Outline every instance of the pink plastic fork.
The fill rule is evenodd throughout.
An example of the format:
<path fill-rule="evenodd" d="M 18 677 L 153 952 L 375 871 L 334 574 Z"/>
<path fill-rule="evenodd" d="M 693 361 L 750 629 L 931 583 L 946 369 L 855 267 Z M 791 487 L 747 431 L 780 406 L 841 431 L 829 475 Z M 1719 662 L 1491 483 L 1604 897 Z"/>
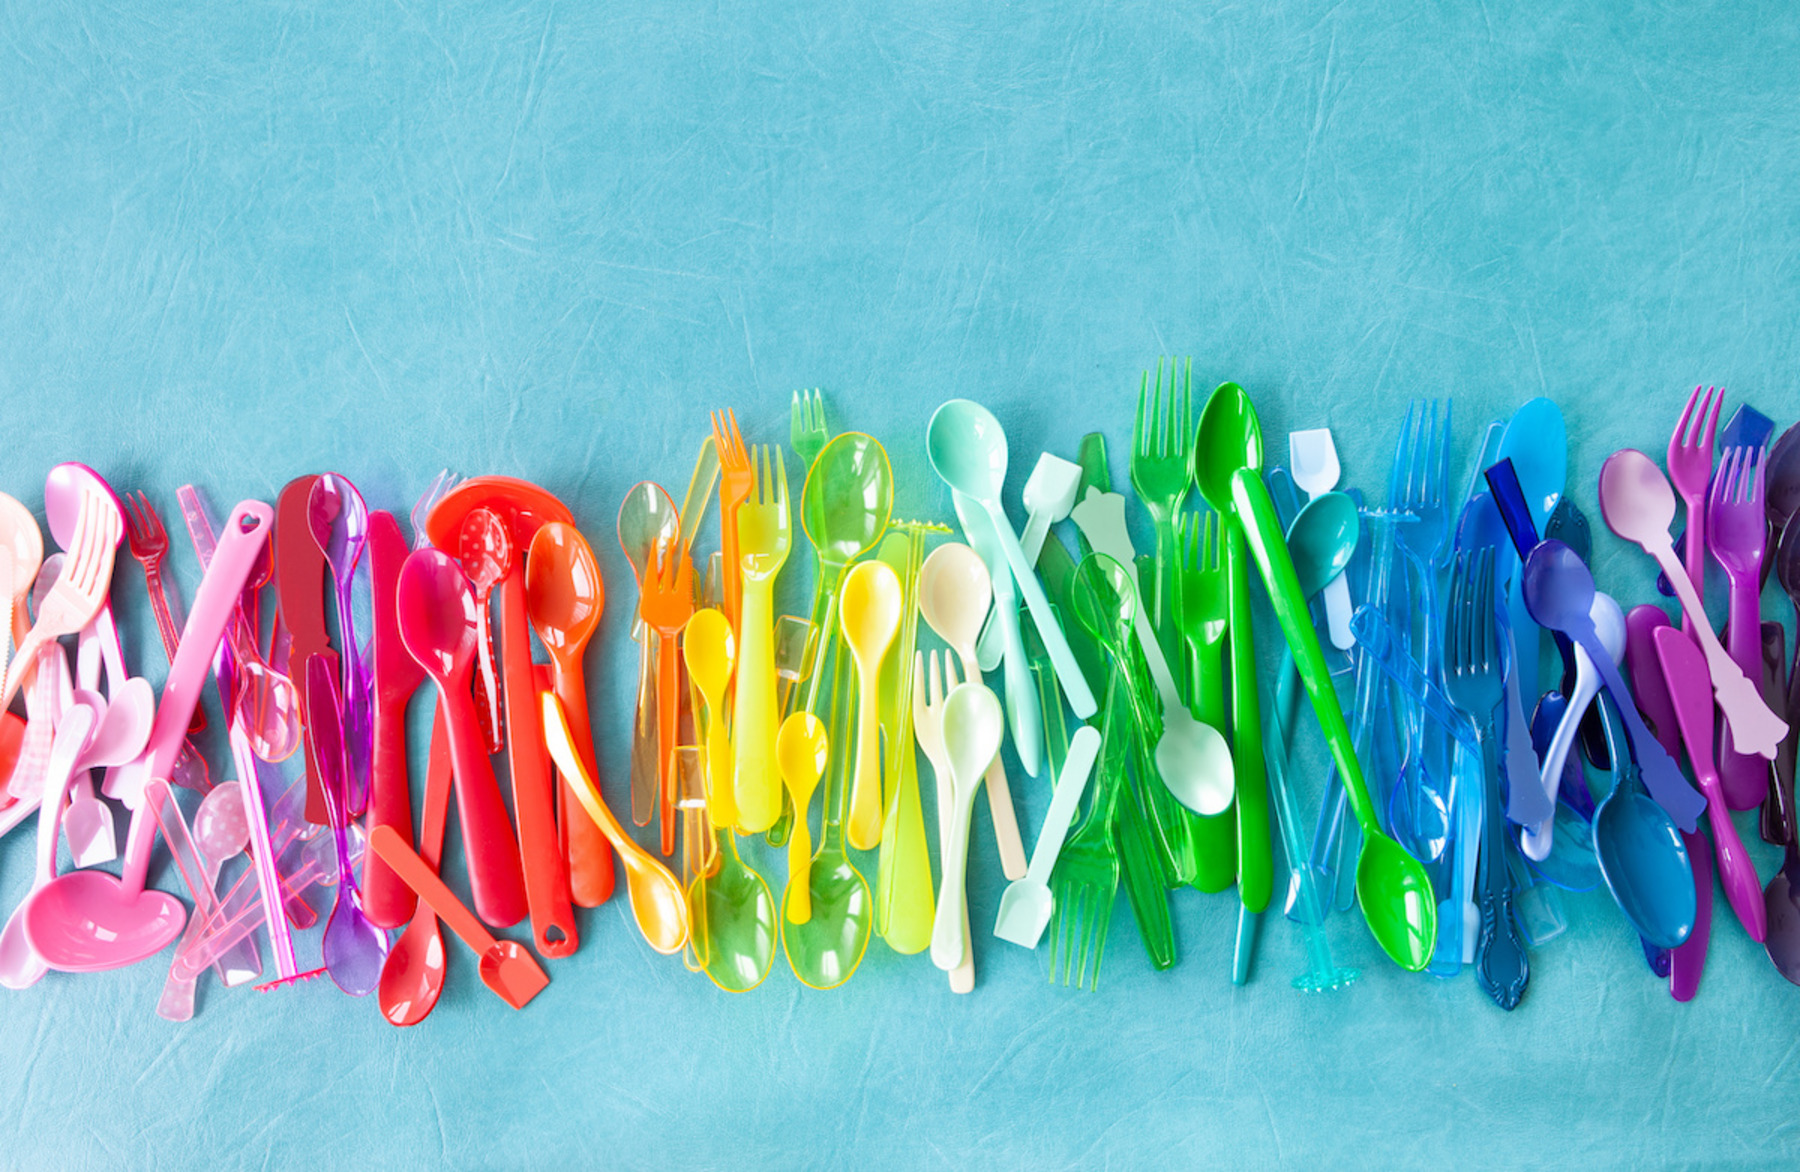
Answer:
<path fill-rule="evenodd" d="M 1767 534 L 1764 495 L 1765 472 L 1761 448 L 1735 447 L 1728 449 L 1713 484 L 1706 512 L 1707 544 L 1730 582 L 1730 607 L 1726 643 L 1729 654 L 1750 680 L 1761 679 L 1762 665 L 1760 598 Z M 1767 794 L 1768 763 L 1761 757 L 1739 752 L 1728 735 L 1720 744 L 1719 767 L 1725 801 L 1732 810 L 1748 810 L 1760 804 Z"/>
<path fill-rule="evenodd" d="M 1671 481 L 1684 503 L 1687 520 L 1683 558 L 1684 566 L 1697 594 L 1704 600 L 1705 539 L 1706 518 L 1704 505 L 1710 485 L 1716 428 L 1724 394 L 1714 387 L 1706 387 L 1702 399 L 1702 387 L 1696 386 L 1688 401 L 1671 437 L 1667 454 L 1667 466 Z M 1682 624 L 1685 631 L 1693 620 L 1684 614 Z"/>

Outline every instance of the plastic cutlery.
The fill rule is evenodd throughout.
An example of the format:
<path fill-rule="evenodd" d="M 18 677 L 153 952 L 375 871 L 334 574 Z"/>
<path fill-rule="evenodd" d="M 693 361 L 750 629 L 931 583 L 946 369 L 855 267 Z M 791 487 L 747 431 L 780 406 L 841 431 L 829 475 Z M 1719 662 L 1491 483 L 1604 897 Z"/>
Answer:
<path fill-rule="evenodd" d="M 366 996 L 376 989 L 390 944 L 386 932 L 367 920 L 353 870 L 347 836 L 350 819 L 347 796 L 349 767 L 340 720 L 340 700 L 328 663 L 315 657 L 306 664 L 306 720 L 316 733 L 320 779 L 327 801 L 328 816 L 337 852 L 338 878 L 336 899 L 324 933 L 321 949 L 328 973 L 340 989 L 351 996 Z"/>
<path fill-rule="evenodd" d="M 642 626 L 637 691 L 630 760 L 630 814 L 635 825 L 648 825 L 658 808 L 661 754 L 659 749 L 656 698 L 659 688 L 656 672 L 660 654 L 658 633 L 647 625 L 634 607 L 634 626 Z M 647 481 L 632 486 L 621 504 L 616 527 L 620 545 L 637 578 L 642 593 L 655 549 L 683 538 L 682 522 L 668 493 L 658 485 Z"/>
<path fill-rule="evenodd" d="M 1692 580 L 1675 557 L 1668 532 L 1676 501 L 1667 479 L 1649 458 L 1635 449 L 1624 449 L 1609 457 L 1601 469 L 1600 501 L 1607 524 L 1616 534 L 1639 545 L 1657 561 L 1672 582 L 1706 660 L 1717 702 L 1732 727 L 1734 744 L 1740 750 L 1771 759 L 1788 729 L 1787 723 L 1769 709 L 1760 692 L 1719 643 L 1710 626 Z M 1696 529 L 1689 527 L 1690 545 Z"/>
<path fill-rule="evenodd" d="M 1100 733 L 1091 726 L 1083 726 L 1071 737 L 1068 753 L 1055 783 L 1051 802 L 1024 877 L 1013 881 L 1002 892 L 994 931 L 995 937 L 1035 950 L 1054 911 L 1054 900 L 1048 882 L 1095 763 L 1101 743 Z"/>
<path fill-rule="evenodd" d="M 1296 486 L 1314 499 L 1335 489 L 1341 475 L 1341 467 L 1330 428 L 1320 428 L 1289 432 L 1289 470 Z M 1323 592 L 1330 641 L 1338 649 L 1347 650 L 1354 644 L 1349 624 L 1352 610 L 1347 577 L 1340 573 L 1328 581 Z"/>
<path fill-rule="evenodd" d="M 998 421 L 987 409 L 970 401 L 957 399 L 939 406 L 927 428 L 927 456 L 935 472 L 953 489 L 973 499 L 987 511 L 1002 550 L 1043 640 L 1071 708 L 1083 720 L 1095 713 L 1097 704 L 1031 564 L 1027 561 L 999 500 L 1007 463 L 1007 439 Z"/>
<path fill-rule="evenodd" d="M 56 850 L 63 807 L 73 772 L 95 726 L 98 713 L 90 699 L 81 694 L 61 713 L 50 752 L 47 783 L 39 803 L 36 866 L 32 895 L 44 889 L 56 879 Z M 29 894 L 14 910 L 0 935 L 0 986 L 16 990 L 34 985 L 49 969 L 31 945 L 24 930 L 23 913 L 30 904 Z"/>
<path fill-rule="evenodd" d="M 851 846 L 868 851 L 879 846 L 882 825 L 881 758 L 878 718 L 880 665 L 900 630 L 902 586 L 892 567 L 877 559 L 854 566 L 844 580 L 839 607 L 843 638 L 852 655 L 858 679 L 857 728 L 854 771 L 848 805 L 847 832 Z"/>
<path fill-rule="evenodd" d="M 386 958 L 378 987 L 378 998 L 384 1017 L 397 1027 L 416 1024 L 431 1012 L 438 1000 L 444 980 L 445 958 L 438 916 L 429 904 L 416 900 L 414 913 Z M 435 709 L 418 843 L 422 859 L 432 871 L 439 871 L 452 782 L 449 744 L 442 705 Z"/>
<path fill-rule="evenodd" d="M 283 489 L 276 504 L 276 522 L 271 540 L 274 551 L 274 575 L 279 601 L 279 619 L 291 642 L 288 664 L 290 678 L 304 679 L 307 659 L 316 654 L 327 656 L 335 672 L 338 660 L 326 628 L 324 583 L 328 559 L 311 530 L 311 492 L 319 476 L 307 475 L 291 480 Z M 319 826 L 327 821 L 323 795 L 320 789 L 310 730 L 305 730 L 307 790 L 306 819 Z"/>
<path fill-rule="evenodd" d="M 1020 544 L 1027 561 L 1035 566 L 1052 525 L 1065 519 L 1076 502 L 1081 478 L 1081 466 L 1046 451 L 1041 454 L 1022 491 L 1022 500 L 1027 513 L 1027 524 L 1020 537 Z M 983 672 L 991 672 L 1001 665 L 1004 648 L 998 612 L 996 608 L 989 613 L 977 644 L 977 658 Z"/>
<path fill-rule="evenodd" d="M 405 648 L 399 632 L 398 578 L 410 548 L 391 513 L 377 511 L 369 515 L 367 544 L 372 595 L 372 726 L 373 748 L 370 776 L 369 825 L 391 825 L 404 842 L 412 846 L 412 802 L 407 758 L 406 711 L 411 697 L 426 677 L 422 667 Z M 384 928 L 402 928 L 415 913 L 416 897 L 372 852 L 364 852 L 362 882 L 365 910 L 371 921 Z"/>
<path fill-rule="evenodd" d="M 1551 854 L 1556 801 L 1566 762 L 1585 713 L 1599 692 L 1600 674 L 1587 647 L 1577 645 L 1577 683 L 1542 759 L 1539 785 L 1532 788 L 1532 807 L 1515 811 L 1516 802 L 1508 806 L 1508 818 L 1524 827 L 1519 845 L 1527 858 L 1541 862 Z M 1589 614 L 1597 639 L 1615 667 L 1622 662 L 1626 647 L 1626 620 L 1616 601 L 1606 594 L 1595 592 Z M 1549 805 L 1549 811 L 1540 811 L 1535 804 L 1540 794 Z"/>
<path fill-rule="evenodd" d="M 346 796 L 348 816 L 360 818 L 367 806 L 372 736 L 368 672 L 362 658 L 351 601 L 352 583 L 367 543 L 368 512 L 359 492 L 347 478 L 335 472 L 321 475 L 311 488 L 308 517 L 313 536 L 324 553 L 335 586 L 339 639 L 343 728 L 348 767 Z"/>
<path fill-rule="evenodd" d="M 944 750 L 952 785 L 952 812 L 942 860 L 942 875 L 931 947 L 932 963 L 948 972 L 962 963 L 967 944 L 960 917 L 963 906 L 970 823 L 976 792 L 994 755 L 998 753 L 1004 729 L 1004 715 L 997 697 L 979 682 L 960 684 L 945 697 L 943 724 Z"/>
<path fill-rule="evenodd" d="M 737 575 L 741 582 L 740 642 L 733 713 L 730 783 L 737 822 L 748 834 L 766 831 L 781 817 L 783 791 L 777 754 L 779 720 L 774 642 L 773 590 L 793 544 L 790 502 L 782 451 L 777 447 L 771 462 L 769 446 L 757 447 L 750 492 L 735 510 Z M 876 801 L 872 834 L 880 836 L 879 773 L 873 756 L 869 763 Z M 867 822 L 852 818 L 852 837 L 872 832 Z M 867 665 L 871 676 L 878 670 L 879 655 Z"/>
<path fill-rule="evenodd" d="M 1760 943 L 1767 935 L 1766 912 L 1761 882 L 1731 819 L 1713 757 L 1714 735 L 1714 713 L 1704 657 L 1684 632 L 1665 627 L 1654 634 L 1656 647 L 1692 768 L 1708 800 L 1707 809 L 1718 860 L 1720 876 L 1732 908 L 1752 938 Z"/>
<path fill-rule="evenodd" d="M 479 970 L 483 983 L 515 1009 L 521 1009 L 549 984 L 547 976 L 525 948 L 513 941 L 495 939 L 411 847 L 402 842 L 391 827 L 377 826 L 370 836 L 369 845 L 416 894 L 481 959 Z"/>
<path fill-rule="evenodd" d="M 493 590 L 504 580 L 516 556 L 509 527 L 499 514 L 488 508 L 470 509 L 459 528 L 453 552 L 462 564 L 475 594 L 479 632 L 477 643 L 477 668 L 472 682 L 476 709 L 490 754 L 505 748 L 505 728 L 501 711 L 502 687 L 497 667 L 491 618 Z"/>
<path fill-rule="evenodd" d="M 1015 583 L 990 518 L 977 503 L 960 493 L 952 492 L 953 505 L 967 541 L 987 567 L 993 606 L 986 613 L 1001 626 L 1007 715 L 1015 749 L 1028 776 L 1035 777 L 1041 768 L 1043 748 L 1042 716 L 1035 689 L 1030 686 L 1030 667 L 1024 649 Z M 972 657 L 966 657 L 966 668 L 973 679 L 979 666 L 978 645 L 971 639 Z"/>
<path fill-rule="evenodd" d="M 1727 636 L 1729 655 L 1749 680 L 1762 680 L 1760 596 L 1764 578 L 1763 567 L 1768 529 L 1764 499 L 1764 467 L 1761 448 L 1728 448 L 1714 481 L 1706 513 L 1707 545 L 1731 583 Z M 1718 756 L 1721 789 L 1730 810 L 1751 810 L 1768 795 L 1769 766 L 1761 757 L 1738 751 L 1728 722 Z"/>

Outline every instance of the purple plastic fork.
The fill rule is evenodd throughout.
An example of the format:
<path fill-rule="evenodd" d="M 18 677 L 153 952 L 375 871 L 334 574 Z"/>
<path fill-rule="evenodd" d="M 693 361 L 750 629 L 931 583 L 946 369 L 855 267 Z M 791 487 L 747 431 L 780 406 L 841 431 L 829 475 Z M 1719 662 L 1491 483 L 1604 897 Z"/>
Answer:
<path fill-rule="evenodd" d="M 1669 443 L 1666 462 L 1670 480 L 1684 503 L 1687 520 L 1683 553 L 1683 566 L 1698 595 L 1704 600 L 1705 536 L 1706 523 L 1705 504 L 1711 479 L 1715 432 L 1724 394 L 1715 387 L 1706 387 L 1702 399 L 1702 386 L 1696 386 L 1681 415 Z M 1693 620 L 1684 614 L 1682 624 L 1685 631 Z"/>
<path fill-rule="evenodd" d="M 1726 645 L 1731 658 L 1751 680 L 1762 680 L 1760 593 L 1767 536 L 1764 494 L 1765 465 L 1761 448 L 1734 447 L 1727 450 L 1714 482 L 1706 512 L 1707 544 L 1730 582 L 1730 603 Z M 1749 810 L 1758 805 L 1768 794 L 1769 763 L 1762 757 L 1738 752 L 1728 735 L 1720 745 L 1719 766 L 1723 797 L 1732 810 Z"/>

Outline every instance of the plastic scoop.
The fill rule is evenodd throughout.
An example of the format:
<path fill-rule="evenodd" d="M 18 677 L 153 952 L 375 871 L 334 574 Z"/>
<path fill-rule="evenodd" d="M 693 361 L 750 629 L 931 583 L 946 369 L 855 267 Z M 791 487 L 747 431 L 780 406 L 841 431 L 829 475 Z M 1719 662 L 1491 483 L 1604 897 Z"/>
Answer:
<path fill-rule="evenodd" d="M 549 979 L 528 950 L 513 940 L 497 940 L 390 826 L 377 826 L 370 836 L 369 846 L 417 895 L 480 959 L 479 971 L 484 984 L 515 1009 L 521 1009 L 549 984 Z"/>
<path fill-rule="evenodd" d="M 665 955 L 681 951 L 690 936 L 687 906 L 682 886 L 668 868 L 648 854 L 624 833 L 601 797 L 574 748 L 567 721 L 554 694 L 545 691 L 539 698 L 546 740 L 552 759 L 572 785 L 584 809 L 607 836 L 626 871 L 630 902 L 637 925 L 652 948 Z"/>
<path fill-rule="evenodd" d="M 995 937 L 1034 950 L 1049 922 L 1056 904 L 1048 882 L 1099 752 L 1101 737 L 1095 728 L 1083 725 L 1070 740 L 1068 752 L 1054 788 L 1052 800 L 1034 848 L 1026 876 L 1010 883 L 1002 893 L 994 930 Z"/>
<path fill-rule="evenodd" d="M 999 543 L 1046 647 L 1068 702 L 1079 718 L 1086 719 L 1097 711 L 1097 703 L 1074 657 L 1066 637 L 999 501 L 1008 459 L 1007 439 L 997 419 L 985 408 L 968 400 L 954 399 L 938 407 L 927 428 L 927 454 L 934 470 L 950 487 L 979 503 L 989 514 Z"/>
<path fill-rule="evenodd" d="M 881 664 L 899 631 L 901 619 L 901 584 L 895 570 L 884 562 L 875 559 L 855 566 L 844 579 L 839 607 L 843 635 L 856 666 L 858 680 L 857 737 L 847 822 L 848 842 L 857 849 L 870 850 L 880 845 L 883 805 L 881 789 L 878 682 Z"/>
<path fill-rule="evenodd" d="M 1711 673 L 1714 695 L 1730 726 L 1735 749 L 1773 759 L 1777 746 L 1788 733 L 1788 724 L 1768 707 L 1759 690 L 1721 645 L 1711 627 L 1695 587 L 1675 555 L 1668 527 L 1675 514 L 1675 497 L 1668 480 L 1654 462 L 1636 449 L 1624 449 L 1609 457 L 1601 471 L 1599 495 L 1605 521 L 1616 534 L 1639 545 L 1656 560 L 1673 585 Z"/>

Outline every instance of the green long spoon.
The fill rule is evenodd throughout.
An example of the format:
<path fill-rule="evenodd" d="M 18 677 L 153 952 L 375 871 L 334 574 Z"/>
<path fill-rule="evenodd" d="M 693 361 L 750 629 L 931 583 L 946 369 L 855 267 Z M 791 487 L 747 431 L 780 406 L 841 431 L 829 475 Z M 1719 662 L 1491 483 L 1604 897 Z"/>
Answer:
<path fill-rule="evenodd" d="M 1423 866 L 1381 830 L 1354 751 L 1352 737 L 1346 724 L 1272 500 L 1257 471 L 1241 465 L 1230 476 L 1232 502 L 1318 718 L 1365 840 L 1356 869 L 1356 892 L 1372 935 L 1394 961 L 1408 971 L 1424 970 L 1436 945 L 1437 904 Z M 1226 384 L 1234 393 L 1243 394 L 1234 384 Z"/>

